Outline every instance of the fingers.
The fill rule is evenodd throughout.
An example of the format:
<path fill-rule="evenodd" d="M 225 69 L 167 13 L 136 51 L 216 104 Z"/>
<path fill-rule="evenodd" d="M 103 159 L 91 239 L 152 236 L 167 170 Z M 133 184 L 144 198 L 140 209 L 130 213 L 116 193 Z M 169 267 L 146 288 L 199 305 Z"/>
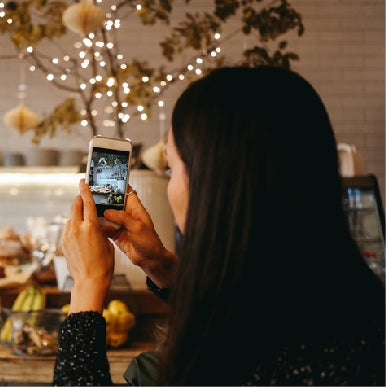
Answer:
<path fill-rule="evenodd" d="M 75 220 L 74 221 L 78 222 L 83 220 L 83 201 L 81 196 L 79 195 L 77 195 L 74 200 L 71 207 L 71 218 Z"/>
<path fill-rule="evenodd" d="M 83 203 L 84 219 L 93 220 L 97 220 L 97 213 L 96 208 L 92 194 L 87 184 L 86 184 L 84 179 L 81 179 L 79 184 L 80 190 L 80 194 L 83 201 Z"/>

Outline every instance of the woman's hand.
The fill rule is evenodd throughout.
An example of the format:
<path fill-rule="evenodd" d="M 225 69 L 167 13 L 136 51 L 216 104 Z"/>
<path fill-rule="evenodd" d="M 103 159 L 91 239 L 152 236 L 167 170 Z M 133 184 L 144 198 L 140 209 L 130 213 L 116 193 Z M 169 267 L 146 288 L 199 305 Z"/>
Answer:
<path fill-rule="evenodd" d="M 104 299 L 111 282 L 114 271 L 114 245 L 103 235 L 102 230 L 97 218 L 96 206 L 89 188 L 82 178 L 80 182 L 80 195 L 75 198 L 71 208 L 71 217 L 67 224 L 63 237 L 63 251 L 66 258 L 69 271 L 74 281 L 74 285 L 71 291 L 71 302 L 70 313 L 85 311 L 95 311 L 102 312 L 103 308 Z"/>
<path fill-rule="evenodd" d="M 159 287 L 163 287 L 171 285 L 177 259 L 175 255 L 167 250 L 163 245 L 156 231 L 150 216 L 135 193 L 127 196 L 125 210 L 119 211 L 110 209 L 105 211 L 104 215 L 106 219 L 110 220 L 123 226 L 113 237 L 115 243 L 130 259 L 132 263 L 141 267 L 144 271 Z M 131 187 L 127 189 L 130 191 Z"/>

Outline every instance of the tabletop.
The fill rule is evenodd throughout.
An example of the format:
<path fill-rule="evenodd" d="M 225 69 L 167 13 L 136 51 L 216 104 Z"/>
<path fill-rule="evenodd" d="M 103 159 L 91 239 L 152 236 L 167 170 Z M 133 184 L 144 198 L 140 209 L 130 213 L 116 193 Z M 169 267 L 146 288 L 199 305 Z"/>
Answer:
<path fill-rule="evenodd" d="M 10 347 L 0 344 L 0 385 L 52 385 L 55 356 L 21 356 L 13 354 Z M 110 365 L 110 371 L 113 383 L 119 385 L 123 385 L 127 384 L 123 377 L 123 374 L 133 358 L 142 352 L 154 349 L 154 344 L 147 342 L 133 342 L 126 348 L 115 349 L 107 351 L 107 355 Z"/>

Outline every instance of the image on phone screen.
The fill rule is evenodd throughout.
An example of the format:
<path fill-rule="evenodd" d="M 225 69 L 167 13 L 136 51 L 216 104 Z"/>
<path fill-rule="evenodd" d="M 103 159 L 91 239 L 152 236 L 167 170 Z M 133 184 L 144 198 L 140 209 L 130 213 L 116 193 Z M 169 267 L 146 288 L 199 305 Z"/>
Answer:
<path fill-rule="evenodd" d="M 126 151 L 94 147 L 93 150 L 89 173 L 88 183 L 94 199 L 97 209 L 98 217 L 102 217 L 105 210 L 111 208 L 121 210 L 124 208 L 125 195 L 126 191 L 128 174 L 128 163 L 130 152 Z"/>

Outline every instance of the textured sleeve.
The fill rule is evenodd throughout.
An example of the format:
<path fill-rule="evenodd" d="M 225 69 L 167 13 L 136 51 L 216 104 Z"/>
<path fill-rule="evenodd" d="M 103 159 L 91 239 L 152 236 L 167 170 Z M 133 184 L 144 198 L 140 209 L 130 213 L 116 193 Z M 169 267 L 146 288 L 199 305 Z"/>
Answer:
<path fill-rule="evenodd" d="M 100 313 L 90 311 L 71 314 L 62 322 L 59 328 L 58 351 L 54 367 L 54 376 L 53 385 L 59 386 L 64 385 L 79 385 L 86 386 L 90 385 L 94 386 L 99 385 L 112 385 L 109 366 L 106 353 L 106 321 Z"/>

